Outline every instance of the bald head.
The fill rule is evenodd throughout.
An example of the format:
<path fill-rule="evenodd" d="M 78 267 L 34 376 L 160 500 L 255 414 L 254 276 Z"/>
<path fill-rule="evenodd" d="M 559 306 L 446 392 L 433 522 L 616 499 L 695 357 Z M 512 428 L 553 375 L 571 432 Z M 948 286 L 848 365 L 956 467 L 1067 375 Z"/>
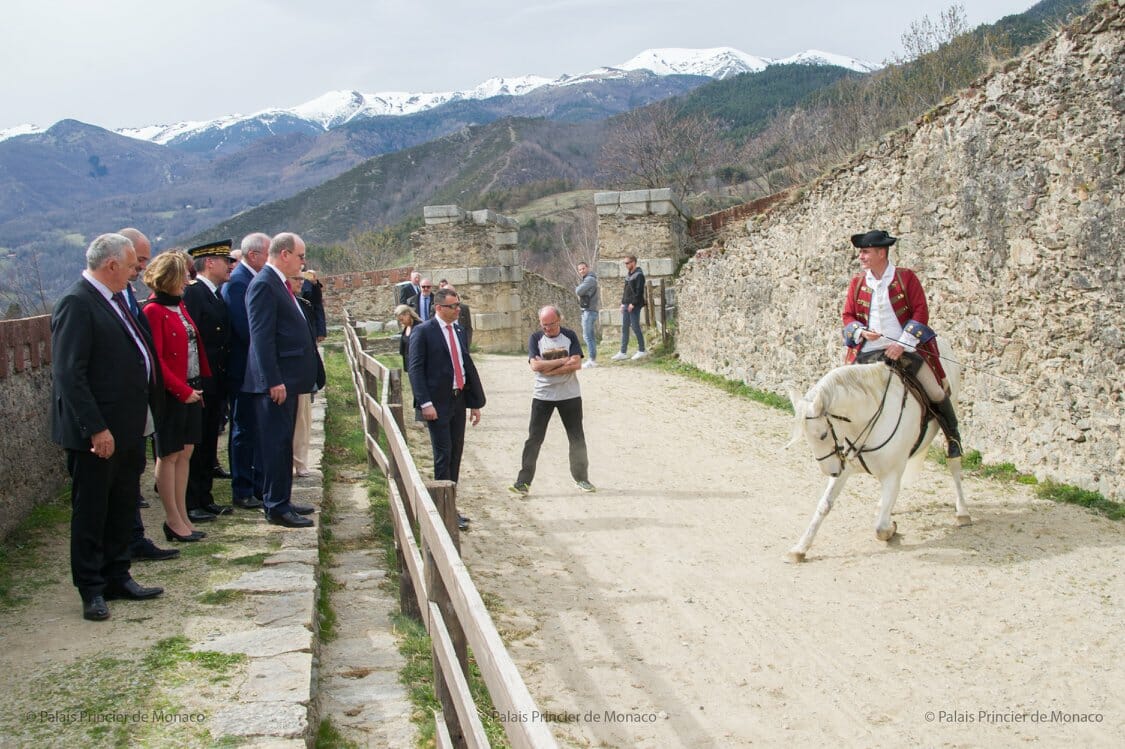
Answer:
<path fill-rule="evenodd" d="M 146 268 L 151 258 L 151 244 L 147 236 L 137 229 L 133 228 L 125 228 L 116 233 L 125 237 L 131 241 L 136 252 L 137 258 L 137 265 L 129 281 L 135 281 L 138 277 Z"/>

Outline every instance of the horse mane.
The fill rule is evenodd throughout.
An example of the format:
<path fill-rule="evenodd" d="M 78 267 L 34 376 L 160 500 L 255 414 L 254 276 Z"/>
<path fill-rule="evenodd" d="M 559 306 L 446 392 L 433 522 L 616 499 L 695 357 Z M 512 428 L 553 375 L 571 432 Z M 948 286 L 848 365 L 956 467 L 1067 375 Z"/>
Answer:
<path fill-rule="evenodd" d="M 811 403 L 819 402 L 824 409 L 840 408 L 840 404 L 849 404 L 855 402 L 877 403 L 882 397 L 887 384 L 888 367 L 881 363 L 858 365 L 844 365 L 831 370 L 815 385 L 811 388 L 805 399 Z"/>

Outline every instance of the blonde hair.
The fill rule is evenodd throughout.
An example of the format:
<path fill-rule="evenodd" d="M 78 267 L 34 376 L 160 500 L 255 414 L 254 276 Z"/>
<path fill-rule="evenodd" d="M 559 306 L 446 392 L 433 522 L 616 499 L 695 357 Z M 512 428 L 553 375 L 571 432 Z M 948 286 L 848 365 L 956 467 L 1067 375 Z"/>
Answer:
<path fill-rule="evenodd" d="M 414 321 L 421 322 L 421 319 L 415 310 L 407 304 L 400 304 L 395 308 L 393 313 L 396 319 L 403 314 L 408 314 L 412 317 Z"/>
<path fill-rule="evenodd" d="M 187 257 L 186 253 L 178 249 L 163 252 L 155 257 L 144 272 L 143 281 L 150 289 L 164 293 L 170 293 L 186 282 L 189 276 Z"/>

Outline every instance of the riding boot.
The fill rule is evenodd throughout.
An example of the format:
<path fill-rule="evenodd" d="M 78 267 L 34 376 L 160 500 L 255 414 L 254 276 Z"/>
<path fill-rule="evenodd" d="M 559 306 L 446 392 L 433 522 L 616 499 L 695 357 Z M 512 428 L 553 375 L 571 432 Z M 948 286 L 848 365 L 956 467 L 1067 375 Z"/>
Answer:
<path fill-rule="evenodd" d="M 947 395 L 942 401 L 931 404 L 941 428 L 947 440 L 947 458 L 957 458 L 962 456 L 961 438 L 959 432 L 957 417 L 950 397 Z"/>

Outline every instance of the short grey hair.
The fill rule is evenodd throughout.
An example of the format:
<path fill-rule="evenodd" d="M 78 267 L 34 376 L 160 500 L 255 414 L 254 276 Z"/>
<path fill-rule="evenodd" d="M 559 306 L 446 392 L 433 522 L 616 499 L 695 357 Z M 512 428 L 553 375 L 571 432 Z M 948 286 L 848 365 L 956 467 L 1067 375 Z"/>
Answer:
<path fill-rule="evenodd" d="M 266 252 L 270 244 L 271 240 L 269 236 L 260 232 L 255 232 L 244 237 L 240 245 L 243 255 L 253 252 Z"/>
<path fill-rule="evenodd" d="M 134 247 L 127 237 L 117 233 L 106 233 L 95 238 L 86 250 L 87 269 L 91 271 L 97 270 L 110 260 L 119 259 L 125 258 L 127 249 Z"/>

